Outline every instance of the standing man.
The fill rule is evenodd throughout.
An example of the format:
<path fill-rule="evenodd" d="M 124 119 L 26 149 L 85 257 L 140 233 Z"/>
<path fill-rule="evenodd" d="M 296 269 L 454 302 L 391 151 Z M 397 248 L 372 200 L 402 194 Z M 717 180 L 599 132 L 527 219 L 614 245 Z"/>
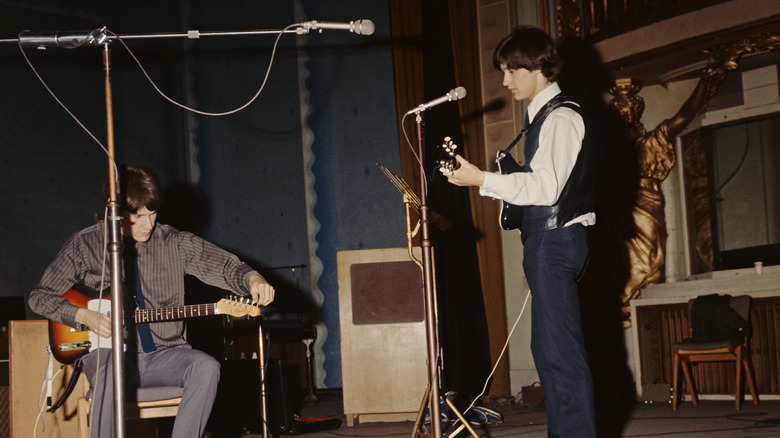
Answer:
<path fill-rule="evenodd" d="M 139 308 L 184 306 L 184 274 L 190 274 L 210 285 L 231 291 L 242 296 L 250 296 L 255 304 L 266 305 L 273 301 L 275 289 L 259 274 L 232 254 L 190 233 L 180 231 L 168 225 L 155 223 L 157 212 L 162 202 L 161 183 L 152 170 L 133 165 L 119 167 L 119 196 L 122 212 L 121 232 L 124 240 L 124 272 L 125 296 L 137 296 Z M 172 434 L 173 438 L 200 438 L 210 415 L 219 379 L 219 362 L 209 355 L 194 349 L 187 343 L 183 320 L 166 322 L 140 323 L 127 330 L 127 351 L 125 355 L 126 383 L 132 395 L 136 387 L 179 386 L 184 389 Z M 66 242 L 28 298 L 33 311 L 55 322 L 73 327 L 83 325 L 103 337 L 111 337 L 111 321 L 107 315 L 73 305 L 61 295 L 75 286 L 100 291 L 109 286 L 104 223 L 98 223 L 74 234 Z M 80 358 L 93 390 L 90 438 L 114 437 L 113 380 L 110 348 L 99 348 Z"/>
<path fill-rule="evenodd" d="M 503 84 L 517 101 L 529 99 L 527 120 L 534 121 L 527 132 L 524 151 L 525 161 L 522 171 L 506 174 L 484 172 L 458 155 L 456 170 L 441 169 L 454 185 L 479 187 L 481 195 L 500 199 L 522 212 L 520 229 L 524 246 L 523 268 L 532 294 L 532 331 L 531 350 L 545 395 L 549 437 L 596 437 L 592 375 L 584 343 L 577 286 L 586 266 L 589 252 L 586 227 L 595 223 L 591 142 L 579 106 L 570 101 L 545 114 L 543 107 L 562 91 L 556 81 L 562 67 L 562 62 L 549 35 L 537 28 L 523 27 L 516 29 L 499 43 L 494 53 L 494 67 L 503 72 Z"/>

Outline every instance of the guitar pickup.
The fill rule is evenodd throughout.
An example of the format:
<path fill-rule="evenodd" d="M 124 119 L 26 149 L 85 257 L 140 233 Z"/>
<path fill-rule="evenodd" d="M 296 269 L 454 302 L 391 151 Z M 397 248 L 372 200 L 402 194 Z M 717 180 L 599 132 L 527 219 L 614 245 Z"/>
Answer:
<path fill-rule="evenodd" d="M 64 352 L 68 351 L 87 350 L 91 347 L 92 343 L 89 341 L 85 341 L 83 342 L 79 342 L 63 343 L 58 346 L 59 351 L 63 351 Z"/>

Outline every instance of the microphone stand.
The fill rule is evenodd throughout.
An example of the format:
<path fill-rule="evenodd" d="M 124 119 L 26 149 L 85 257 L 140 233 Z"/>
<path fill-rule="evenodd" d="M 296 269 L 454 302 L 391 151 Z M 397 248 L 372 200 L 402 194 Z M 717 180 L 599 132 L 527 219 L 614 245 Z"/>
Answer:
<path fill-rule="evenodd" d="M 425 307 L 427 344 L 429 389 L 426 393 L 430 411 L 431 425 L 434 438 L 441 438 L 442 434 L 440 398 L 439 360 L 438 332 L 433 285 L 433 278 L 432 251 L 429 235 L 429 227 L 427 197 L 427 182 L 425 177 L 423 146 L 421 110 L 416 112 L 415 120 L 416 125 L 418 156 L 421 162 L 420 173 L 420 186 L 421 190 L 420 201 L 421 242 Z"/>
<path fill-rule="evenodd" d="M 413 111 L 415 115 L 418 156 L 421 162 L 420 167 L 420 182 L 421 194 L 419 199 L 422 263 L 424 285 L 425 315 L 427 342 L 429 384 L 424 395 L 419 414 L 412 433 L 412 438 L 416 437 L 420 433 L 419 429 L 423 422 L 425 404 L 429 405 L 433 438 L 442 438 L 440 394 L 440 357 L 439 353 L 436 291 L 434 285 L 434 269 L 432 247 L 429 235 L 429 226 L 427 198 L 427 182 L 425 177 L 423 145 L 422 118 L 421 114 L 427 107 L 421 106 Z M 449 399 L 444 397 L 444 401 L 450 409 L 463 424 L 452 433 L 453 438 L 465 428 L 475 438 L 479 437 L 465 417 Z M 405 191 L 405 198 L 409 196 Z"/>
<path fill-rule="evenodd" d="M 105 73 L 104 87 L 105 91 L 107 138 L 109 185 L 110 198 L 107 211 L 108 216 L 106 220 L 109 227 L 108 248 L 109 255 L 112 322 L 112 356 L 115 438 L 123 438 L 125 429 L 125 417 L 124 358 L 124 338 L 118 334 L 124 333 L 123 302 L 121 280 L 122 253 L 124 248 L 120 230 L 121 213 L 117 195 L 118 189 L 116 185 L 117 177 L 114 157 L 115 153 L 112 90 L 110 74 L 111 66 L 110 42 L 103 42 L 103 62 Z"/>
<path fill-rule="evenodd" d="M 263 322 L 261 318 L 258 325 L 259 353 L 259 368 L 261 403 L 262 434 L 263 438 L 269 438 L 269 425 L 267 413 L 267 398 L 265 381 L 266 377 L 265 339 L 262 326 Z"/>

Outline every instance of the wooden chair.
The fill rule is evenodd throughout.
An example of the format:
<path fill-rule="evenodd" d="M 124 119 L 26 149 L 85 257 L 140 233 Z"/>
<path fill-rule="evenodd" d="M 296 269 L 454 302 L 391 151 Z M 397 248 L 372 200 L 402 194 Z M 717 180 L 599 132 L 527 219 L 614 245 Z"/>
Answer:
<path fill-rule="evenodd" d="M 136 402 L 127 402 L 125 406 L 125 414 L 127 419 L 143 419 L 173 417 L 177 415 L 183 388 L 177 387 L 165 386 L 161 387 L 139 388 L 136 394 Z M 83 396 L 79 398 L 77 407 L 78 425 L 78 438 L 89 438 L 89 414 L 91 403 L 89 396 L 89 383 L 83 374 L 81 378 L 84 382 L 85 391 Z"/>
<path fill-rule="evenodd" d="M 727 340 L 712 342 L 697 342 L 690 339 L 672 344 L 673 370 L 673 388 L 672 401 L 673 409 L 677 409 L 678 399 L 680 395 L 678 390 L 679 374 L 679 369 L 682 368 L 686 384 L 689 391 L 694 405 L 698 405 L 698 399 L 691 372 L 691 364 L 700 362 L 733 361 L 736 367 L 735 398 L 736 409 L 740 409 L 742 398 L 742 374 L 743 368 L 745 373 L 754 404 L 759 403 L 751 361 L 749 345 L 749 336 L 746 336 L 743 342 L 739 343 Z M 750 322 L 750 313 L 751 297 L 746 295 L 730 297 L 729 306 L 747 321 Z M 696 299 L 691 299 L 688 304 L 688 326 L 692 331 L 693 325 L 693 320 L 692 316 L 696 310 L 694 303 Z"/>

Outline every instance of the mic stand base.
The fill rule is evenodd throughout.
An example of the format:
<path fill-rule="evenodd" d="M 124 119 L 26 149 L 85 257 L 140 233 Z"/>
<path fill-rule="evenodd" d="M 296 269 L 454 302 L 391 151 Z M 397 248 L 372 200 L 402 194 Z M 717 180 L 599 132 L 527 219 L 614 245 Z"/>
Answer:
<path fill-rule="evenodd" d="M 431 436 L 425 428 L 425 417 L 428 410 L 428 404 L 430 396 L 430 384 L 426 389 L 414 426 L 411 438 L 430 438 Z M 455 430 L 452 433 L 449 437 L 454 437 L 460 433 L 464 428 L 467 429 L 473 438 L 480 438 L 464 416 L 456 407 L 445 395 L 443 399 L 462 424 Z"/>

